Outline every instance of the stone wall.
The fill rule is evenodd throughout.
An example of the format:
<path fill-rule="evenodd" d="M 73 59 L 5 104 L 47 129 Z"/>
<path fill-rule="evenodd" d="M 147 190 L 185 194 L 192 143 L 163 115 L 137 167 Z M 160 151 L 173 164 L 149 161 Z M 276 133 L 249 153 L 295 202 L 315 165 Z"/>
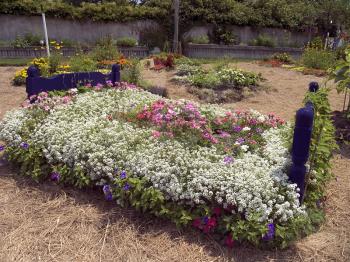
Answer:
<path fill-rule="evenodd" d="M 114 39 L 127 36 L 132 37 L 138 40 L 140 39 L 140 33 L 147 30 L 155 30 L 159 28 L 158 24 L 152 21 L 147 20 L 124 23 L 117 23 L 107 22 L 109 23 L 86 21 L 79 21 L 69 20 L 50 18 L 46 18 L 49 38 L 60 39 L 58 40 L 67 39 L 79 41 L 93 42 L 107 35 L 111 35 Z M 34 16 L 28 17 L 24 16 L 0 15 L 0 23 L 1 27 L 0 32 L 0 40 L 13 40 L 18 35 L 23 35 L 27 33 L 31 33 L 37 35 L 43 35 L 43 29 L 41 16 Z"/>
<path fill-rule="evenodd" d="M 277 46 L 301 47 L 311 40 L 315 35 L 316 37 L 316 32 L 301 32 L 291 31 L 283 29 L 277 28 L 261 28 L 246 26 L 235 26 L 233 25 L 229 27 L 234 34 L 238 37 L 240 43 L 248 44 L 252 40 L 261 35 L 267 35 L 271 37 L 275 40 Z M 184 38 L 189 38 L 199 36 L 212 34 L 213 26 L 209 25 L 205 26 L 196 26 L 192 27 L 189 31 L 184 34 Z"/>

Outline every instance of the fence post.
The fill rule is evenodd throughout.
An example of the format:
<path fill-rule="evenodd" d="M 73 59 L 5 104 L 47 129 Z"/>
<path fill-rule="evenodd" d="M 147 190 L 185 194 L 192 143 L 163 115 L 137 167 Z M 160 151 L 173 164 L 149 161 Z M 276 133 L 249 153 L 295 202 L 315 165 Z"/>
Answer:
<path fill-rule="evenodd" d="M 293 138 L 292 153 L 292 166 L 290 171 L 289 180 L 297 185 L 300 190 L 300 195 L 299 200 L 301 203 L 304 198 L 305 184 L 305 178 L 307 170 L 305 164 L 307 163 L 309 156 L 313 125 L 314 117 L 314 107 L 311 102 L 307 102 L 305 107 L 299 109 L 296 114 L 296 118 Z M 311 82 L 309 85 L 309 92 L 317 92 L 319 86 L 317 82 Z"/>
<path fill-rule="evenodd" d="M 38 68 L 36 66 L 32 65 L 27 70 L 26 87 L 26 91 L 28 95 L 28 99 L 31 95 L 36 94 L 35 89 L 34 83 L 33 81 L 35 77 L 39 77 L 40 76 L 40 72 Z"/>
<path fill-rule="evenodd" d="M 116 82 L 120 82 L 120 65 L 116 64 L 113 64 L 112 67 L 111 78 L 111 82 L 112 80 L 113 86 Z"/>

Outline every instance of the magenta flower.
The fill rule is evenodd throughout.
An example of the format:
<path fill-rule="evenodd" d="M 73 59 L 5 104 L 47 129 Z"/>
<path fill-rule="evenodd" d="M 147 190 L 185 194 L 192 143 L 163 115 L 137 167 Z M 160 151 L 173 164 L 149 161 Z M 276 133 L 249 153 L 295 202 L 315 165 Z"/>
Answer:
<path fill-rule="evenodd" d="M 230 234 L 226 236 L 225 241 L 225 245 L 229 248 L 233 248 L 234 244 L 234 241 L 231 234 Z"/>
<path fill-rule="evenodd" d="M 238 125 L 237 125 L 233 127 L 233 131 L 237 132 L 237 133 L 241 131 L 242 129 L 242 127 Z"/>

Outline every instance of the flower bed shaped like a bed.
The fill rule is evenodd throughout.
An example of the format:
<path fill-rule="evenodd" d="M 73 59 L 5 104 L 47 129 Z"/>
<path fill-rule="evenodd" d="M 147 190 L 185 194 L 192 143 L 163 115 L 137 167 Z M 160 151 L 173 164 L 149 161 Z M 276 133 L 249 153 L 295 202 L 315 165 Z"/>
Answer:
<path fill-rule="evenodd" d="M 125 83 L 100 88 L 86 87 L 70 90 L 62 96 L 45 93 L 39 94 L 34 104 L 28 104 L 25 108 L 7 113 L 0 125 L 0 139 L 6 142 L 5 153 L 9 160 L 20 164 L 22 173 L 38 180 L 50 179 L 63 184 L 72 184 L 80 187 L 93 186 L 101 187 L 107 200 L 115 199 L 118 204 L 131 206 L 169 219 L 180 225 L 190 224 L 206 233 L 213 233 L 231 247 L 234 241 L 275 246 L 285 244 L 285 235 L 289 232 L 296 232 L 302 228 L 307 217 L 304 207 L 299 204 L 297 186 L 289 182 L 287 173 L 291 163 L 287 139 L 290 127 L 273 114 L 266 116 L 254 111 L 244 112 L 228 111 L 212 106 L 199 106 L 191 102 L 166 100 Z"/>

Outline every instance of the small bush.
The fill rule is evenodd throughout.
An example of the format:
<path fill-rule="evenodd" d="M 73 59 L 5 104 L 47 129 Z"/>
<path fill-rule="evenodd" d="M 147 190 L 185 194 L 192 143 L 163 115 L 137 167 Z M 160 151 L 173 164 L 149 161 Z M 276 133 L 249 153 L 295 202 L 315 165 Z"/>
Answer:
<path fill-rule="evenodd" d="M 137 85 L 140 83 L 141 79 L 141 70 L 140 63 L 138 59 L 131 59 L 128 64 L 124 65 L 122 70 L 121 75 L 122 81 L 130 83 Z"/>
<path fill-rule="evenodd" d="M 206 35 L 201 35 L 203 36 L 192 37 L 190 41 L 191 42 L 195 44 L 207 44 L 211 41 L 209 41 L 209 37 Z"/>
<path fill-rule="evenodd" d="M 93 60 L 99 62 L 107 60 L 116 60 L 120 57 L 120 53 L 118 51 L 116 46 L 113 42 L 112 38 L 110 36 L 106 36 L 108 37 L 103 38 L 97 42 L 95 47 L 91 52 L 91 56 Z"/>
<path fill-rule="evenodd" d="M 231 45 L 237 44 L 239 43 L 239 39 L 238 38 L 230 29 L 224 26 L 216 26 L 213 31 L 213 33 L 212 37 L 214 40 L 216 42 L 220 44 Z"/>
<path fill-rule="evenodd" d="M 91 57 L 81 54 L 74 56 L 70 59 L 70 67 L 71 71 L 76 72 L 86 72 L 95 71 L 97 68 L 97 63 Z"/>
<path fill-rule="evenodd" d="M 274 40 L 269 36 L 265 35 L 259 35 L 257 38 L 249 42 L 249 45 L 256 46 L 274 47 L 276 46 L 276 44 Z"/>
<path fill-rule="evenodd" d="M 120 38 L 116 40 L 116 45 L 122 47 L 133 47 L 137 45 L 137 40 L 133 38 L 129 37 L 122 37 L 124 38 Z"/>
<path fill-rule="evenodd" d="M 311 48 L 307 48 L 303 54 L 301 59 L 302 63 L 304 66 L 309 68 L 327 70 L 335 65 L 336 60 L 336 56 L 335 53 L 325 50 L 320 50 Z"/>
<path fill-rule="evenodd" d="M 291 56 L 289 54 L 285 53 L 277 53 L 273 55 L 272 58 L 273 59 L 277 60 L 283 63 L 287 63 L 288 64 L 293 62 L 293 60 Z"/>
<path fill-rule="evenodd" d="M 320 38 L 319 36 L 314 38 L 311 40 L 312 41 L 308 43 L 307 48 L 319 50 L 322 50 L 324 47 L 323 41 L 321 37 Z"/>
<path fill-rule="evenodd" d="M 204 88 L 213 89 L 220 85 L 220 80 L 216 73 L 212 72 L 207 72 L 209 73 L 201 73 L 190 76 L 189 77 L 190 83 L 194 86 L 201 88 Z"/>

